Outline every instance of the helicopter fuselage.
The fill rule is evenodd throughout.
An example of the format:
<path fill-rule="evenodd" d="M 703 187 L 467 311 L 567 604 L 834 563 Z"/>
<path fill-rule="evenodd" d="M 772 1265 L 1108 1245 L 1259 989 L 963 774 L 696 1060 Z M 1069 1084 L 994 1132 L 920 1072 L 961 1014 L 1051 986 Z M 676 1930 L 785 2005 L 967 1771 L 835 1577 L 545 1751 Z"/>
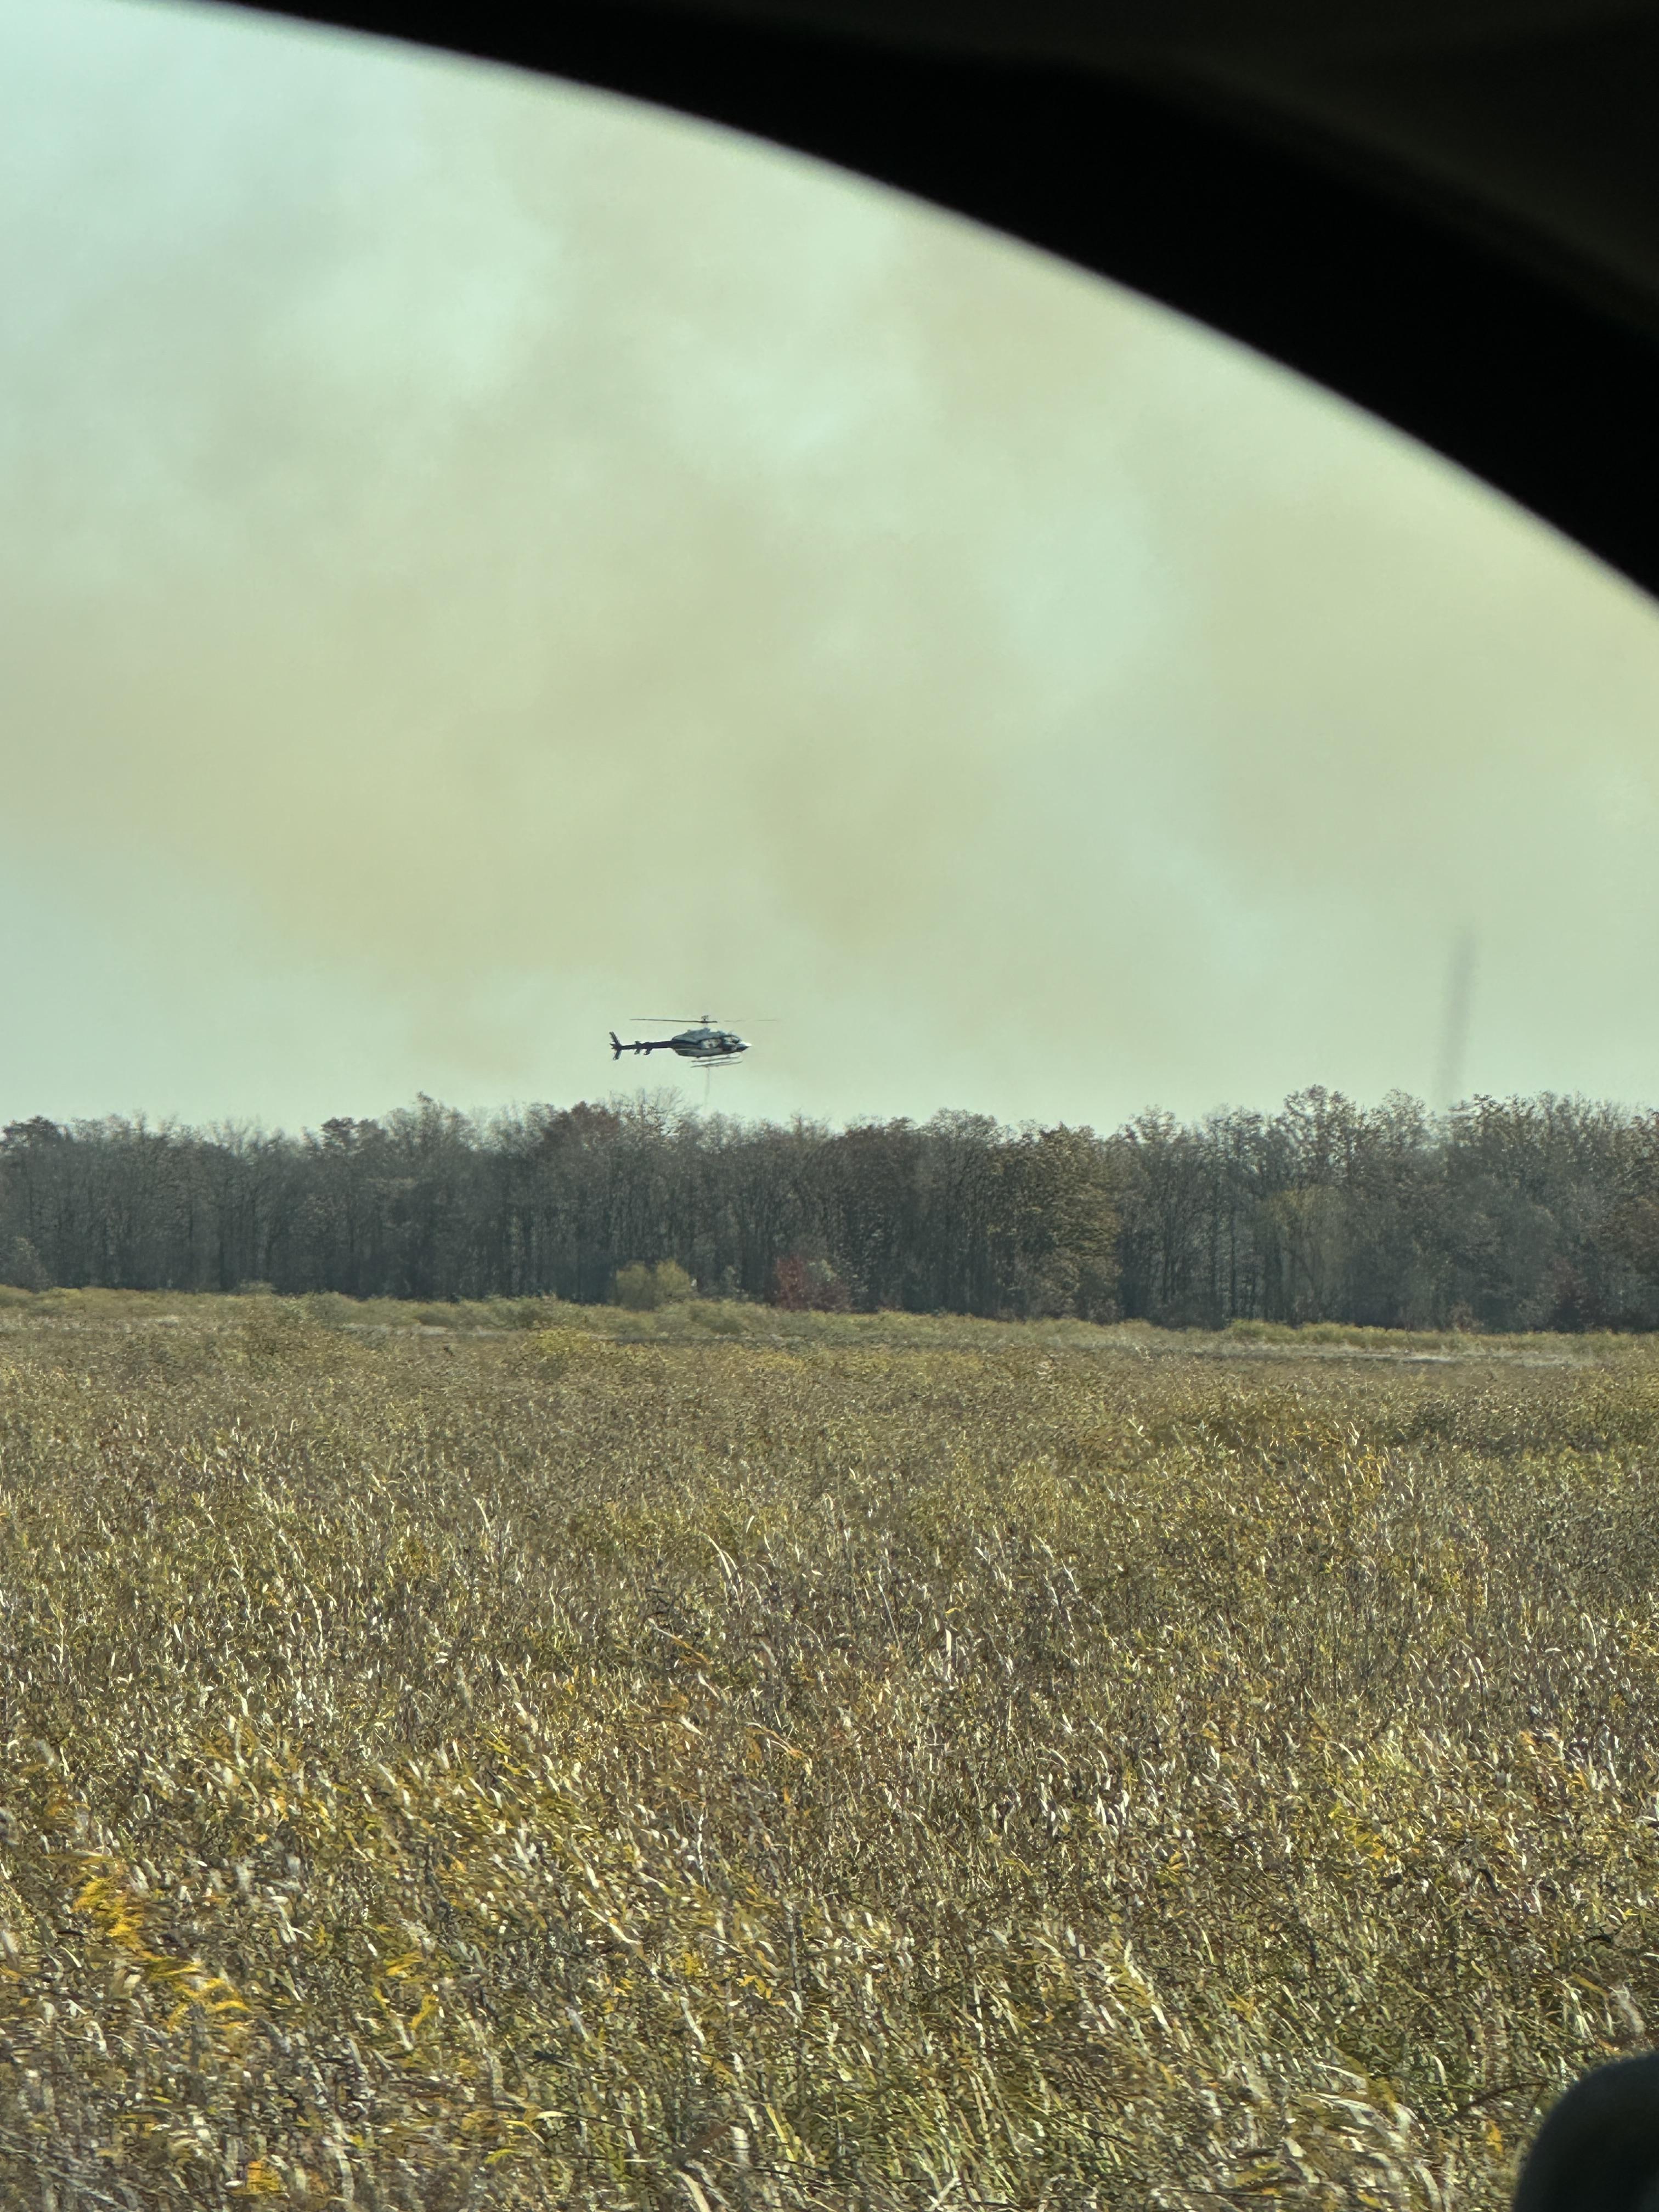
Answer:
<path fill-rule="evenodd" d="M 750 1048 L 745 1040 L 738 1035 L 705 1024 L 691 1028 L 665 1039 L 636 1041 L 623 1044 L 612 1031 L 613 1059 L 619 1059 L 624 1052 L 647 1054 L 667 1049 L 680 1057 L 706 1065 L 730 1064 Z"/>

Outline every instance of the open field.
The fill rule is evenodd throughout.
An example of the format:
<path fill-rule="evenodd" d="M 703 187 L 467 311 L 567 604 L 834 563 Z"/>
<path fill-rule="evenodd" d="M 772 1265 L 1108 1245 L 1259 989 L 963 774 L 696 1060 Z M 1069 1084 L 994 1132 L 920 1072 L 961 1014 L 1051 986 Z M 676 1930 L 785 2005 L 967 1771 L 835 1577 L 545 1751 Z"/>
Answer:
<path fill-rule="evenodd" d="M 1357 1331 L 1219 1337 L 691 1306 L 643 1316 L 562 1309 L 349 1309 L 344 1301 L 186 1300 L 95 1292 L 9 1297 L 0 1316 L 0 2202 L 23 2206 L 350 2203 L 359 2207 L 741 2206 L 1498 2206 L 1540 2102 L 1596 2057 L 1644 2044 L 1659 2012 L 1659 1353 L 1631 1339 L 1384 1339 Z"/>

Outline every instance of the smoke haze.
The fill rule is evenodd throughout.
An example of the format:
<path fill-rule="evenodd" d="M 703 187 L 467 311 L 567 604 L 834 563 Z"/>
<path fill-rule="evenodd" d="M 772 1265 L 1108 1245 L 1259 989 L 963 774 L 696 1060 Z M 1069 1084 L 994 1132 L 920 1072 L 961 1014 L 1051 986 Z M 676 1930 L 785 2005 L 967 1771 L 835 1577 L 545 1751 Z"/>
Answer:
<path fill-rule="evenodd" d="M 1175 316 L 947 216 L 708 127 L 502 71 L 145 0 L 0 0 L 0 666 L 6 1114 L 131 1109 L 293 1121 L 380 1109 L 422 1087 L 458 1101 L 599 1095 L 614 1081 L 604 1034 L 641 1012 L 777 1018 L 719 1097 L 741 1112 L 927 1113 L 941 1104 L 1107 1125 L 1142 1106 L 1265 1103 L 1301 1083 L 1430 1091 L 1446 1056 L 1448 945 L 1479 936 L 1480 1006 L 1462 1080 L 1659 1098 L 1655 840 L 1659 622 L 1649 601 L 1500 499 L 1351 409 Z"/>

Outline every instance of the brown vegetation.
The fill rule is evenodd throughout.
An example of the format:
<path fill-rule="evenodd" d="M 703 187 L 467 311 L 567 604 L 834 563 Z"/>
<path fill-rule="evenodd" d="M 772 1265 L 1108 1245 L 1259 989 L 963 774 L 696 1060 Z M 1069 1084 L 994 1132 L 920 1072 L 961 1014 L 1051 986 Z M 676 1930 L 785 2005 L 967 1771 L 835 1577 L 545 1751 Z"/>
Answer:
<path fill-rule="evenodd" d="M 78 1300 L 16 1299 L 0 1333 L 0 2201 L 30 2205 L 672 2206 L 1497 2206 L 1539 2106 L 1583 2064 L 1643 2042 L 1659 2003 L 1659 1364 L 1633 1347 L 1460 1338 L 1417 1355 L 1359 1331 L 1188 1340 L 1061 1322 L 1019 1328 L 682 1304 L 632 1315 L 541 1309 L 532 1329 L 369 1328 L 347 1302 Z"/>

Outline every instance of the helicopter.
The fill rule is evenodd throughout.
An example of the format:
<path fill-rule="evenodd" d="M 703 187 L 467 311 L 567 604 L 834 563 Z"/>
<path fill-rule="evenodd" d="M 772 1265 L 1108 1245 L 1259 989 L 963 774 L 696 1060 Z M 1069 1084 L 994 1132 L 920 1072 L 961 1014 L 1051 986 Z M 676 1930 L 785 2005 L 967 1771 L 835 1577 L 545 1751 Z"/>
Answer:
<path fill-rule="evenodd" d="M 636 1018 L 689 1019 L 693 1024 L 666 1039 L 623 1042 L 614 1030 L 609 1033 L 615 1060 L 626 1053 L 647 1054 L 663 1049 L 708 1067 L 732 1064 L 750 1047 L 739 1035 L 715 1026 L 713 1017 L 706 1013 L 696 1018 Z"/>

